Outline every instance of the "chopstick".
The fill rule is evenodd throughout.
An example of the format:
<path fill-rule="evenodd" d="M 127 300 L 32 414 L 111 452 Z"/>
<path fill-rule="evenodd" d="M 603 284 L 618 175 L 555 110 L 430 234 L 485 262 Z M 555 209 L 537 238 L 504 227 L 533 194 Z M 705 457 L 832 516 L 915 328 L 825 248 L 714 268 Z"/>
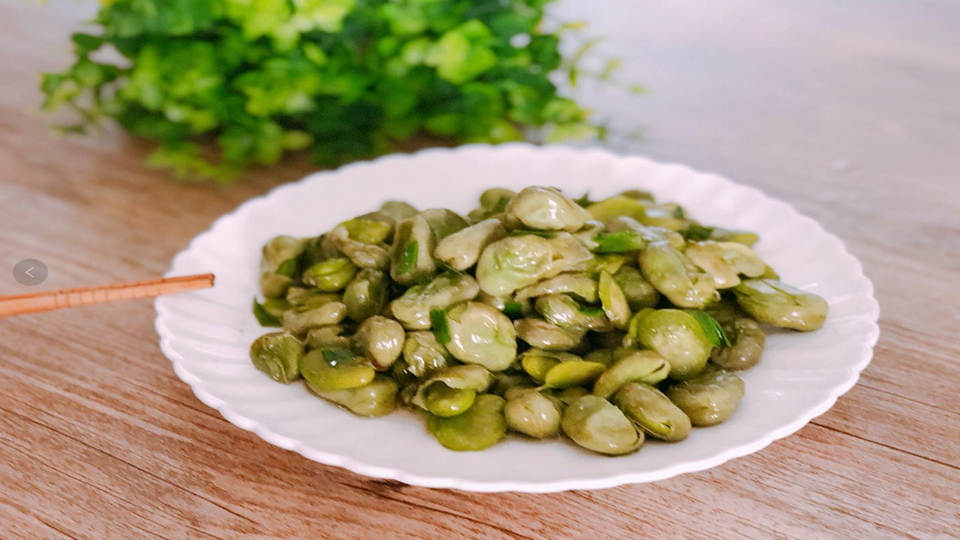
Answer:
<path fill-rule="evenodd" d="M 122 283 L 100 286 L 79 288 L 6 296 L 0 296 L 0 317 L 18 315 L 130 299 L 147 298 L 213 287 L 215 278 L 214 274 L 193 275 L 145 281 Z"/>

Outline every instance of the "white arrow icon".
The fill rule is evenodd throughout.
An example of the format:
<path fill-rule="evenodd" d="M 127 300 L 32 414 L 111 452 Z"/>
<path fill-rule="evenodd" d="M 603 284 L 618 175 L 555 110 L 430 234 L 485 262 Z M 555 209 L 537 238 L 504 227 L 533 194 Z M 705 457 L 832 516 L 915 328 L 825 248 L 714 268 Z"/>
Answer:
<path fill-rule="evenodd" d="M 29 272 L 35 267 L 32 267 L 30 268 L 24 272 L 24 273 L 32 278 L 36 277 L 34 276 Z"/>

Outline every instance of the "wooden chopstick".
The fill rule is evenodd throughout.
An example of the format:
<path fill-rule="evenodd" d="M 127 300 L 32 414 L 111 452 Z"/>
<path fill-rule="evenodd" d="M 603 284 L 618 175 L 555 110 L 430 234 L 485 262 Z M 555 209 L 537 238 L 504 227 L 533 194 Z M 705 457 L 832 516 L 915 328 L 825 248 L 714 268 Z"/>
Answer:
<path fill-rule="evenodd" d="M 0 317 L 38 312 L 138 298 L 148 298 L 206 288 L 213 287 L 215 277 L 213 273 L 136 282 L 113 284 L 109 285 L 59 290 L 8 296 L 0 296 Z"/>

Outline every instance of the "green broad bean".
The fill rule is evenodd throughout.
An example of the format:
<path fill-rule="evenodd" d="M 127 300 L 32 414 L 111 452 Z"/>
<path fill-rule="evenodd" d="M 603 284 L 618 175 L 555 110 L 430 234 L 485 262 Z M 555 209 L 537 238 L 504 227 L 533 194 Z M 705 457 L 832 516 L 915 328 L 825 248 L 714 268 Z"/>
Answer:
<path fill-rule="evenodd" d="M 710 426 L 718 424 L 732 416 L 738 407 L 744 394 L 744 383 L 737 375 L 718 367 L 712 367 L 694 377 L 669 388 L 666 393 L 670 400 L 680 408 L 690 419 L 694 426 Z"/>
<path fill-rule="evenodd" d="M 671 369 L 670 363 L 653 351 L 636 351 L 613 364 L 598 377 L 593 387 L 593 395 L 604 398 L 609 398 L 625 385 L 634 382 L 640 382 L 650 385 L 654 385 L 666 379 Z"/>
<path fill-rule="evenodd" d="M 504 414 L 505 399 L 491 394 L 483 394 L 477 396 L 472 406 L 463 413 L 450 417 L 443 417 L 435 415 L 430 415 L 427 421 L 428 429 L 443 446 L 451 450 L 460 451 L 479 451 L 490 447 L 501 441 L 506 434 L 507 426 Z"/>
<path fill-rule="evenodd" d="M 766 279 L 750 279 L 743 282 L 732 290 L 740 306 L 759 322 L 801 331 L 811 331 L 819 329 L 826 320 L 829 307 L 826 301 L 821 297 L 776 280 Z"/>
<path fill-rule="evenodd" d="M 517 389 L 506 401 L 504 408 L 504 414 L 507 427 L 512 430 L 537 439 L 543 439 L 557 436 L 560 431 L 562 408 L 561 403 L 557 399 L 550 397 L 535 389 Z"/>
<path fill-rule="evenodd" d="M 688 437 L 692 427 L 690 418 L 663 393 L 649 385 L 637 382 L 630 382 L 619 389 L 613 398 L 613 403 L 622 410 L 627 417 L 638 425 L 646 433 L 654 437 L 665 441 L 674 442 L 682 440 Z"/>
<path fill-rule="evenodd" d="M 349 389 L 329 391 L 315 391 L 320 396 L 342 407 L 359 416 L 366 417 L 380 417 L 388 415 L 395 410 L 399 387 L 396 381 L 382 374 L 377 374 L 371 383 L 358 387 Z"/>
<path fill-rule="evenodd" d="M 637 314 L 635 320 L 631 322 L 631 337 L 645 348 L 653 350 L 670 364 L 669 378 L 683 380 L 693 377 L 705 367 L 711 354 L 712 346 L 699 322 L 691 314 L 675 309 L 664 309 L 658 310 L 648 309 Z"/>
<path fill-rule="evenodd" d="M 606 400 L 592 395 L 585 395 L 578 398 L 565 408 L 562 416 L 561 425 L 563 431 L 569 438 L 582 447 L 605 455 L 621 455 L 631 453 L 639 449 L 644 441 L 644 436 L 624 414 L 621 410 Z"/>
<path fill-rule="evenodd" d="M 303 345 L 296 337 L 286 332 L 275 332 L 262 335 L 254 341 L 250 348 L 250 358 L 255 367 L 277 382 L 288 383 L 300 378 L 299 362 L 304 350 Z"/>

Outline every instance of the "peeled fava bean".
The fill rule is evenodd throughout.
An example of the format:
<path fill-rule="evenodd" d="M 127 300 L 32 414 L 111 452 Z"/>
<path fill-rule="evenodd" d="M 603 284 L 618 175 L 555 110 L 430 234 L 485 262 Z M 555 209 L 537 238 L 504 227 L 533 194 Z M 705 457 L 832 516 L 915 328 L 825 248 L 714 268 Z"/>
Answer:
<path fill-rule="evenodd" d="M 684 380 L 693 377 L 705 367 L 711 354 L 712 346 L 702 327 L 695 317 L 684 311 L 672 309 L 663 309 L 659 310 L 647 309 L 637 314 L 631 323 L 630 336 L 644 347 L 654 351 L 669 362 L 671 368 L 669 374 L 671 379 Z"/>
<path fill-rule="evenodd" d="M 265 373 L 277 382 L 288 383 L 300 378 L 299 364 L 300 358 L 303 354 L 303 345 L 296 337 L 286 332 L 276 332 L 263 335 L 254 341 L 250 349 L 250 358 L 256 368 Z"/>
<path fill-rule="evenodd" d="M 815 294 L 807 292 L 779 281 L 770 279 L 752 279 L 744 281 L 733 290 L 739 305 L 759 322 L 779 327 L 803 331 L 811 331 L 819 329 L 825 321 L 828 313 L 829 306 L 823 298 Z"/>
<path fill-rule="evenodd" d="M 303 282 L 314 287 L 324 292 L 336 292 L 344 289 L 347 285 L 354 277 L 357 271 L 357 267 L 347 258 L 334 258 L 316 264 L 304 270 L 302 277 Z"/>
<path fill-rule="evenodd" d="M 613 403 L 623 411 L 625 415 L 638 425 L 648 434 L 659 439 L 672 442 L 685 439 L 691 431 L 691 419 L 664 394 L 651 386 L 637 382 L 632 382 L 625 385 L 618 390 L 613 398 Z"/>
<path fill-rule="evenodd" d="M 313 328 L 309 330 L 303 342 L 305 346 L 311 349 L 328 348 L 336 348 L 349 349 L 351 345 L 351 341 L 349 337 L 344 336 L 345 328 L 343 325 L 331 325 Z"/>
<path fill-rule="evenodd" d="M 425 377 L 445 368 L 452 357 L 443 345 L 438 342 L 433 332 L 420 331 L 408 333 L 402 351 L 408 372 L 419 378 Z"/>
<path fill-rule="evenodd" d="M 260 265 L 260 286 L 262 294 L 267 298 L 283 296 L 288 288 L 293 284 L 296 270 L 298 265 L 297 260 L 304 248 L 305 241 L 289 236 L 277 236 L 264 245 Z"/>
<path fill-rule="evenodd" d="M 580 265 L 592 260 L 594 256 L 581 241 L 569 233 L 564 232 L 554 233 L 548 241 L 552 247 L 553 251 L 553 257 L 545 274 L 544 277 L 553 277 L 564 272 L 577 271 Z"/>
<path fill-rule="evenodd" d="M 287 310 L 282 317 L 283 327 L 288 331 L 295 334 L 302 335 L 312 328 L 339 324 L 346 318 L 347 310 L 346 305 L 338 301 L 329 301 L 322 303 L 310 303 Z"/>
<path fill-rule="evenodd" d="M 464 412 L 455 416 L 445 417 L 430 415 L 427 422 L 428 429 L 443 446 L 449 449 L 457 451 L 479 451 L 490 447 L 500 442 L 504 438 L 507 428 L 504 412 L 505 400 L 501 397 L 490 394 L 482 394 L 477 396 L 472 406 Z"/>
<path fill-rule="evenodd" d="M 583 361 L 580 357 L 569 353 L 549 351 L 538 349 L 530 349 L 522 354 L 520 357 L 521 368 L 535 381 L 540 384 L 544 383 L 547 373 L 554 367 L 563 362 Z"/>
<path fill-rule="evenodd" d="M 509 397 L 505 403 L 504 412 L 507 427 L 512 430 L 539 439 L 554 437 L 559 434 L 562 408 L 560 402 L 554 398 L 545 395 L 536 389 L 531 388 L 519 390 Z"/>
<path fill-rule="evenodd" d="M 622 267 L 613 274 L 613 278 L 620 287 L 626 297 L 630 310 L 637 311 L 644 308 L 654 307 L 658 303 L 659 295 L 654 287 L 644 279 L 640 271 L 636 268 L 628 266 Z"/>
<path fill-rule="evenodd" d="M 531 235 L 513 236 L 494 241 L 484 249 L 477 264 L 476 277 L 482 291 L 493 296 L 502 296 L 509 295 L 520 289 L 534 284 L 546 275 L 550 270 L 554 255 L 553 245 L 546 239 Z"/>
<path fill-rule="evenodd" d="M 490 387 L 493 381 L 493 375 L 483 367 L 475 365 L 459 365 L 438 372 L 418 386 L 417 392 L 413 400 L 413 404 L 433 413 L 445 416 L 452 416 L 463 412 L 471 407 L 477 394 L 484 392 Z"/>
<path fill-rule="evenodd" d="M 447 237 L 467 227 L 469 224 L 465 219 L 456 213 L 448 209 L 442 208 L 433 208 L 422 211 L 420 215 L 425 219 L 429 226 L 433 235 L 435 245 L 443 240 Z"/>
<path fill-rule="evenodd" d="M 512 198 L 505 211 L 507 225 L 512 228 L 526 228 L 535 230 L 552 231 L 564 230 L 570 232 L 579 231 L 590 217 L 589 213 L 573 201 L 554 188 L 540 187 L 528 187 Z"/>
<path fill-rule="evenodd" d="M 373 269 L 363 269 L 356 276 L 345 288 L 342 301 L 346 305 L 348 316 L 353 320 L 359 322 L 382 312 L 387 300 L 388 288 L 387 276 L 384 272 Z"/>
<path fill-rule="evenodd" d="M 744 383 L 738 376 L 721 368 L 711 367 L 695 377 L 673 386 L 667 390 L 667 395 L 689 418 L 694 426 L 710 426 L 718 424 L 726 420 L 735 413 L 744 394 Z"/>
<path fill-rule="evenodd" d="M 700 308 L 719 299 L 712 276 L 697 266 L 686 255 L 664 242 L 649 244 L 640 254 L 639 261 L 643 277 L 676 306 L 691 308 Z"/>
<path fill-rule="evenodd" d="M 379 212 L 373 212 L 345 222 L 342 225 L 347 229 L 349 238 L 362 243 L 374 245 L 385 243 L 391 241 L 396 220 L 390 216 Z"/>
<path fill-rule="evenodd" d="M 515 295 L 517 300 L 522 300 L 555 294 L 572 294 L 587 303 L 596 303 L 599 299 L 597 291 L 597 281 L 588 275 L 581 273 L 570 273 L 568 274 L 561 274 L 555 277 L 543 280 L 533 285 L 520 290 Z"/>
<path fill-rule="evenodd" d="M 404 285 L 410 285 L 436 272 L 437 266 L 433 256 L 435 244 L 435 237 L 427 220 L 421 215 L 417 215 L 400 222 L 397 226 L 395 240 L 390 255 L 390 274 L 393 280 Z"/>
<path fill-rule="evenodd" d="M 443 417 L 449 417 L 461 414 L 470 408 L 474 403 L 476 396 L 476 392 L 468 389 L 459 389 L 451 388 L 443 384 L 434 384 L 424 391 L 423 396 L 423 407 L 432 414 Z"/>
<path fill-rule="evenodd" d="M 621 410 L 605 399 L 590 395 L 584 395 L 567 406 L 562 415 L 561 427 L 564 433 L 580 446 L 598 453 L 609 455 L 622 455 L 636 451 L 643 444 L 644 436 L 624 414 Z"/>
<path fill-rule="evenodd" d="M 645 244 L 662 243 L 666 243 L 675 249 L 682 250 L 685 246 L 685 239 L 681 234 L 673 230 L 667 228 L 656 226 L 647 226 L 632 218 L 627 216 L 622 216 L 613 219 L 607 222 L 608 231 L 612 233 L 628 230 L 637 233 Z"/>
<path fill-rule="evenodd" d="M 467 217 L 474 223 L 477 223 L 495 216 L 499 216 L 503 214 L 512 198 L 517 194 L 509 189 L 501 188 L 491 188 L 484 191 L 479 198 L 480 207 L 470 212 Z"/>
<path fill-rule="evenodd" d="M 483 249 L 491 243 L 505 237 L 507 233 L 500 221 L 496 219 L 488 219 L 447 236 L 438 244 L 434 254 L 436 258 L 442 261 L 455 270 L 462 271 L 469 269 L 476 264 Z"/>
<path fill-rule="evenodd" d="M 626 264 L 628 263 L 627 259 L 623 254 L 617 253 L 611 253 L 609 254 L 598 254 L 583 262 L 565 269 L 564 272 L 569 273 L 573 272 L 586 274 L 592 278 L 597 279 L 601 272 L 615 273 Z"/>
<path fill-rule="evenodd" d="M 349 351 L 334 349 L 316 349 L 303 356 L 300 363 L 300 370 L 309 387 L 317 393 L 352 389 L 367 385 L 373 381 L 376 375 L 375 371 L 371 366 L 360 363 L 358 359 L 348 354 Z"/>
<path fill-rule="evenodd" d="M 408 329 L 413 330 L 426 330 L 431 328 L 430 312 L 435 309 L 445 309 L 455 304 L 474 299 L 479 293 L 478 283 L 470 275 L 447 273 L 436 277 L 428 283 L 411 287 L 401 296 L 391 303 L 391 311 L 394 317 Z"/>
<path fill-rule="evenodd" d="M 603 312 L 605 313 L 610 323 L 616 328 L 622 330 L 627 329 L 631 318 L 631 314 L 629 304 L 624 292 L 620 286 L 608 272 L 604 271 L 600 275 L 599 285 L 598 290 Z"/>
<path fill-rule="evenodd" d="M 600 332 L 610 331 L 613 327 L 603 309 L 581 305 L 571 297 L 563 294 L 555 294 L 538 297 L 536 301 L 535 308 L 546 320 L 562 328 L 566 328 L 578 331 L 585 331 L 590 330 Z"/>
<path fill-rule="evenodd" d="M 279 236 L 272 239 L 265 244 L 262 251 L 261 268 L 261 272 L 276 272 L 280 266 L 290 260 L 296 259 L 303 252 L 305 244 L 303 240 L 290 236 Z"/>
<path fill-rule="evenodd" d="M 601 374 L 593 386 L 593 395 L 604 398 L 609 398 L 626 384 L 633 382 L 640 382 L 650 385 L 654 385 L 666 379 L 670 371 L 670 364 L 658 354 L 652 351 L 636 351 L 618 361 Z"/>
<path fill-rule="evenodd" d="M 360 268 L 369 268 L 386 269 L 389 265 L 389 254 L 385 248 L 379 245 L 365 243 L 351 238 L 349 229 L 341 223 L 325 236 L 333 246 L 341 252 Z"/>
<path fill-rule="evenodd" d="M 726 369 L 735 370 L 745 370 L 754 366 L 760 361 L 765 344 L 766 334 L 757 322 L 749 318 L 742 317 L 723 327 L 728 338 L 731 343 L 729 347 L 721 346 L 714 349 L 710 359 L 716 364 Z"/>
<path fill-rule="evenodd" d="M 736 242 L 723 242 L 704 241 L 690 243 L 684 253 L 698 266 L 703 269 L 713 277 L 716 288 L 723 289 L 737 286 L 741 281 L 739 276 L 758 277 L 764 273 L 766 265 L 750 247 Z"/>
<path fill-rule="evenodd" d="M 445 345 L 450 354 L 462 362 L 481 365 L 492 371 L 502 371 L 511 365 L 517 357 L 517 335 L 512 321 L 501 312 L 486 304 L 475 302 L 467 302 L 453 307 L 447 311 L 446 315 L 450 339 Z"/>
<path fill-rule="evenodd" d="M 562 362 L 550 368 L 546 373 L 544 377 L 544 386 L 548 388 L 557 389 L 563 389 L 575 386 L 586 385 L 591 383 L 604 372 L 605 366 L 601 363 L 583 360 Z"/>
<path fill-rule="evenodd" d="M 405 202 L 399 201 L 386 201 L 381 206 L 377 213 L 388 216 L 397 222 L 417 214 L 419 212 L 416 208 Z"/>
<path fill-rule="evenodd" d="M 350 389 L 329 391 L 317 391 L 318 395 L 345 408 L 358 416 L 369 417 L 380 417 L 388 415 L 395 409 L 397 395 L 399 388 L 395 380 L 381 374 L 377 374 L 373 381 L 366 385 Z"/>
<path fill-rule="evenodd" d="M 514 322 L 517 337 L 533 347 L 549 351 L 567 351 L 575 348 L 582 343 L 585 332 L 577 330 L 562 328 L 542 319 L 532 318 L 524 318 Z"/>
<path fill-rule="evenodd" d="M 397 321 L 381 316 L 374 316 L 367 319 L 360 325 L 354 337 L 354 346 L 356 350 L 371 362 L 376 369 L 382 371 L 387 369 L 400 357 L 406 336 L 403 328 Z"/>

